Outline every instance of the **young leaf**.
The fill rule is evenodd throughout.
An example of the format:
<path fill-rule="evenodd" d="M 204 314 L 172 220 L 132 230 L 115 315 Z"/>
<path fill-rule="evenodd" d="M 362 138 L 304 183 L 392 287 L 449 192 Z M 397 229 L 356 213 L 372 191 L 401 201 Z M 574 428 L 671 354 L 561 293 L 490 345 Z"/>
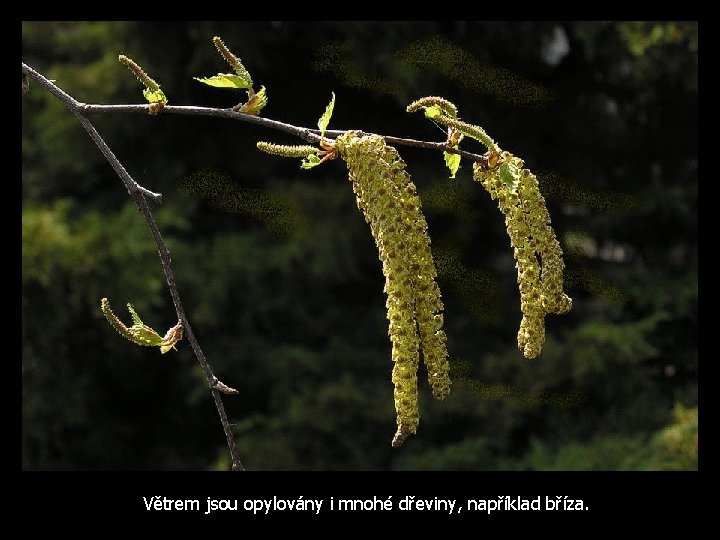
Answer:
<path fill-rule="evenodd" d="M 459 154 L 444 152 L 444 160 L 446 165 L 450 171 L 450 178 L 454 179 L 458 170 L 460 165 L 461 157 Z M 456 145 L 452 147 L 457 150 L 458 146 Z"/>
<path fill-rule="evenodd" d="M 163 344 L 163 338 L 152 328 L 144 324 L 134 309 L 133 305 L 128 302 L 127 307 L 131 315 L 133 321 L 133 325 L 129 330 L 134 339 L 137 344 L 149 346 L 159 346 Z"/>
<path fill-rule="evenodd" d="M 256 115 L 266 106 L 268 100 L 265 87 L 263 85 L 258 92 L 251 96 L 247 102 L 237 109 L 237 111 L 245 114 Z"/>
<path fill-rule="evenodd" d="M 128 303 L 127 306 L 132 318 L 133 322 L 134 325 L 143 326 L 145 326 L 143 322 L 140 318 L 139 316 L 132 305 L 132 304 Z"/>
<path fill-rule="evenodd" d="M 318 127 L 321 132 L 321 137 L 323 137 L 330 120 L 333 113 L 335 100 L 335 95 L 333 91 L 331 100 L 327 106 L 325 111 L 318 121 Z"/>
<path fill-rule="evenodd" d="M 500 178 L 510 191 L 515 192 L 519 184 L 520 178 L 520 171 L 517 167 L 510 163 L 503 163 L 499 169 Z"/>
<path fill-rule="evenodd" d="M 457 108 L 455 104 L 439 96 L 427 96 L 417 100 L 408 105 L 406 110 L 410 113 L 415 112 L 421 108 L 426 109 L 429 107 L 434 106 L 442 111 L 446 115 L 452 118 L 457 118 Z"/>
<path fill-rule="evenodd" d="M 431 119 L 435 119 L 443 115 L 442 109 L 437 105 L 432 105 L 424 108 L 424 113 L 427 118 Z"/>
<path fill-rule="evenodd" d="M 143 95 L 149 103 L 162 103 L 164 106 L 168 100 L 160 88 L 154 91 L 148 88 L 143 89 Z"/>
<path fill-rule="evenodd" d="M 301 165 L 301 169 L 310 169 L 320 164 L 322 160 L 315 154 L 310 154 L 302 160 Z"/>
<path fill-rule="evenodd" d="M 194 79 L 202 83 L 213 87 L 241 89 L 250 89 L 252 82 L 249 78 L 242 77 L 239 75 L 218 73 L 220 74 L 207 78 L 194 77 Z"/>

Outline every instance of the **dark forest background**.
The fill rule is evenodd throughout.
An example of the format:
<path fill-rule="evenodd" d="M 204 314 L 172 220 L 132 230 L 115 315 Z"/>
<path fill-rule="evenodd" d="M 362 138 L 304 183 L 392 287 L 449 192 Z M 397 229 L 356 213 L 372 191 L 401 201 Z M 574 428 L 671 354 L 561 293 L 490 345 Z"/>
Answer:
<path fill-rule="evenodd" d="M 479 125 L 537 174 L 566 257 L 566 285 L 575 307 L 567 316 L 548 316 L 544 354 L 530 362 L 517 351 L 515 337 L 521 316 L 512 254 L 501 215 L 464 161 L 456 180 L 449 180 L 440 153 L 400 147 L 422 198 L 439 272 L 454 385 L 447 401 L 435 402 L 421 374 L 421 428 L 399 451 L 389 448 L 395 425 L 382 272 L 371 235 L 356 205 L 342 161 L 302 172 L 297 163 L 257 152 L 256 140 L 297 143 L 281 133 L 217 118 L 105 114 L 93 122 L 138 182 L 165 197 L 155 213 L 173 256 L 180 291 L 195 332 L 219 378 L 241 392 L 225 399 L 243 460 L 248 469 L 337 470 L 608 470 L 697 468 L 697 160 L 698 26 L 692 22 L 377 22 L 24 22 L 22 58 L 81 101 L 93 103 L 142 103 L 141 86 L 116 58 L 121 52 L 137 60 L 162 86 L 171 103 L 229 107 L 241 100 L 233 91 L 206 87 L 191 78 L 229 71 L 210 41 L 219 34 L 270 95 L 264 116 L 312 128 L 334 91 L 338 99 L 330 127 L 441 141 L 444 135 L 421 115 L 405 114 L 406 103 L 425 95 L 441 95 L 457 103 L 462 118 Z M 126 342 L 104 321 L 98 302 L 106 295 L 123 319 L 130 320 L 123 304 L 131 301 L 145 321 L 162 333 L 176 321 L 152 239 L 132 200 L 73 115 L 58 101 L 33 84 L 22 102 L 22 467 L 26 469 L 189 469 L 229 469 L 229 455 L 207 384 L 186 342 L 167 355 Z M 465 150 L 485 151 L 467 140 Z"/>

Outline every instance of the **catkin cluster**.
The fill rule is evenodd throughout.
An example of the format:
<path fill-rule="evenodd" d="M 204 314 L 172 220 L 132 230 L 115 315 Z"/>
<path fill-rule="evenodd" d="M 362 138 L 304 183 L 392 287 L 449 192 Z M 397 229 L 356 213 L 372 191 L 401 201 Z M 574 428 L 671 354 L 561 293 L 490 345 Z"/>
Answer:
<path fill-rule="evenodd" d="M 416 432 L 419 422 L 417 376 L 420 351 L 424 360 L 433 394 L 437 399 L 443 399 L 448 395 L 450 386 L 445 333 L 443 329 L 443 306 L 439 289 L 435 280 L 436 271 L 432 256 L 426 221 L 422 213 L 420 200 L 414 185 L 405 169 L 405 163 L 394 148 L 387 146 L 383 138 L 376 135 L 359 136 L 352 131 L 337 138 L 336 145 L 340 155 L 347 163 L 358 206 L 369 224 L 379 252 L 385 278 L 386 305 L 394 366 L 392 374 L 398 429 L 392 443 L 394 447 L 400 446 L 408 435 Z"/>
<path fill-rule="evenodd" d="M 473 167 L 473 176 L 490 194 L 497 203 L 504 217 L 516 261 L 521 302 L 522 319 L 517 338 L 519 348 L 527 358 L 535 358 L 540 354 L 545 338 L 544 316 L 549 313 L 563 314 L 571 309 L 572 301 L 563 291 L 563 268 L 562 251 L 551 225 L 549 215 L 535 175 L 523 168 L 524 162 L 508 152 L 502 152 L 498 159 L 489 160 L 493 165 L 476 162 Z"/>

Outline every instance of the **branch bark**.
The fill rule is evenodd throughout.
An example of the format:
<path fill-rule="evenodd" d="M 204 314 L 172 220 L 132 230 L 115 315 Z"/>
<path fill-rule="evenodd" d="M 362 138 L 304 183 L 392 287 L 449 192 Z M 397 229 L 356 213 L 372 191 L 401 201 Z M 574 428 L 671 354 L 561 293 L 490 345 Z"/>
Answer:
<path fill-rule="evenodd" d="M 319 130 L 300 127 L 263 117 L 236 112 L 231 109 L 223 109 L 193 106 L 168 106 L 163 108 L 160 114 L 176 114 L 194 116 L 209 116 L 229 119 L 262 126 L 293 135 L 312 144 L 316 144 L 320 142 Z M 485 157 L 481 155 L 448 147 L 446 142 L 431 142 L 385 135 L 381 135 L 389 144 L 422 148 L 458 154 L 470 160 L 480 162 L 485 161 Z M 148 105 L 113 105 L 79 104 L 85 115 L 116 113 L 148 113 Z M 349 130 L 327 130 L 325 133 L 327 137 L 335 137 L 345 133 Z M 360 130 L 355 130 L 361 136 L 364 132 Z"/>
<path fill-rule="evenodd" d="M 61 101 L 73 112 L 125 185 L 143 217 L 157 246 L 161 263 L 175 308 L 178 319 L 182 324 L 184 332 L 207 379 L 221 422 L 226 438 L 232 461 L 232 470 L 237 471 L 244 470 L 235 442 L 220 393 L 237 394 L 236 390 L 222 383 L 214 374 L 196 338 L 186 315 L 177 287 L 171 265 L 171 256 L 145 198 L 150 197 L 156 203 L 162 203 L 161 195 L 150 191 L 138 184 L 125 169 L 86 116 L 85 106 L 35 70 L 23 63 L 22 68 L 23 74 L 31 78 Z"/>

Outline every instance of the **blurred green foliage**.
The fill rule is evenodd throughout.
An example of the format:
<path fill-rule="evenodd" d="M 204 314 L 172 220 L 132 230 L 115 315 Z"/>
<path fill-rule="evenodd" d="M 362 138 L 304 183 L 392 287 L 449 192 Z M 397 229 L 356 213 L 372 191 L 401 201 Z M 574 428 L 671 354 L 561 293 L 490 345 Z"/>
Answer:
<path fill-rule="evenodd" d="M 520 313 L 512 256 L 501 218 L 489 196 L 471 182 L 470 165 L 464 161 L 455 180 L 449 180 L 440 153 L 401 148 L 424 203 L 444 297 L 454 388 L 446 402 L 435 402 L 422 379 L 420 431 L 395 452 L 388 445 L 394 429 L 390 356 L 380 263 L 340 161 L 302 172 L 296 163 L 257 152 L 256 140 L 298 143 L 256 127 L 212 118 L 134 115 L 98 115 L 92 121 L 139 183 L 165 196 L 155 215 L 170 249 L 181 295 L 195 332 L 218 376 L 241 393 L 225 399 L 243 459 L 249 469 L 485 469 L 697 469 L 697 24 L 692 22 L 634 23 L 485 22 L 305 23 L 219 22 L 24 22 L 22 32 L 23 59 L 81 101 L 96 103 L 143 103 L 139 84 L 116 59 L 121 52 L 137 60 L 166 91 L 171 103 L 232 107 L 237 96 L 196 83 L 191 77 L 223 69 L 210 40 L 219 34 L 269 93 L 268 117 L 312 127 L 332 90 L 337 97 L 332 126 L 431 140 L 444 138 L 429 121 L 404 113 L 406 103 L 424 95 L 443 95 L 457 104 L 463 118 L 478 124 L 537 173 L 567 259 L 566 277 L 574 311 L 547 320 L 548 339 L 541 357 L 525 361 L 514 344 Z M 169 328 L 176 320 L 152 238 L 118 178 L 63 104 L 32 83 L 22 102 L 22 464 L 24 469 L 205 469 L 230 467 L 224 438 L 203 376 L 185 341 L 167 355 L 123 341 L 105 321 L 98 305 L 104 295 L 120 306 L 130 301 L 155 328 Z"/>

